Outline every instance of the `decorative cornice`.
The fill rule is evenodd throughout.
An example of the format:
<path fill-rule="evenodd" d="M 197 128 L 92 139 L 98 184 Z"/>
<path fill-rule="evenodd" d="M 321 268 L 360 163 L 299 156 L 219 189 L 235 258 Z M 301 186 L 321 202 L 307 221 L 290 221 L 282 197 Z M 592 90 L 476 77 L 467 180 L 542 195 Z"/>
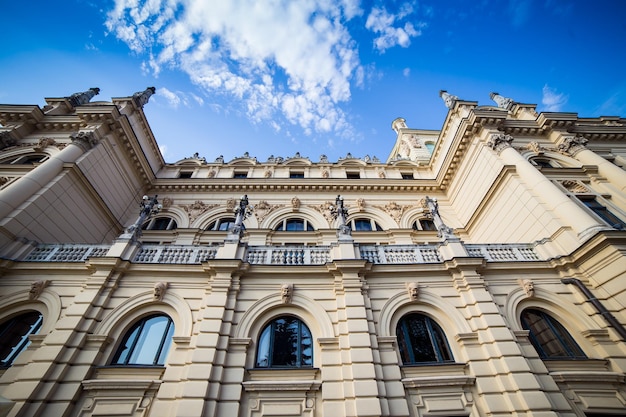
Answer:
<path fill-rule="evenodd" d="M 511 144 L 514 138 L 510 135 L 506 134 L 493 134 L 487 143 L 488 146 L 499 154 L 505 149 L 511 147 Z"/>
<path fill-rule="evenodd" d="M 574 156 L 581 151 L 586 149 L 585 145 L 588 143 L 588 139 L 587 139 L 580 135 L 573 137 L 565 137 L 562 143 L 558 145 L 558 151 L 566 155 Z"/>
<path fill-rule="evenodd" d="M 235 179 L 223 179 L 207 178 L 181 181 L 169 179 L 159 179 L 151 184 L 151 191 L 160 194 L 176 192 L 234 192 L 239 193 L 257 191 L 282 191 L 305 192 L 334 192 L 345 191 L 368 192 L 417 192 L 440 191 L 443 186 L 434 180 L 412 181 L 400 180 L 392 182 L 388 180 L 383 184 L 378 180 L 367 182 L 358 181 L 353 184 L 342 183 L 329 180 L 312 183 L 295 183 L 279 182 L 272 184 L 265 178 L 239 180 Z"/>
<path fill-rule="evenodd" d="M 71 134 L 70 137 L 73 143 L 78 145 L 86 151 L 92 148 L 97 145 L 99 141 L 96 136 L 93 132 L 88 132 L 82 131 L 84 132 L 79 132 Z"/>

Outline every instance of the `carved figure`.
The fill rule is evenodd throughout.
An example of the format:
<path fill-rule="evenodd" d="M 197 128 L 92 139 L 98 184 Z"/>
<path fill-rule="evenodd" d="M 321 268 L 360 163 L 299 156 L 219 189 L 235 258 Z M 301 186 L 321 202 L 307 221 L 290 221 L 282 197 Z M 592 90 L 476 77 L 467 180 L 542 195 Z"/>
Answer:
<path fill-rule="evenodd" d="M 490 94 L 490 98 L 495 102 L 496 102 L 499 108 L 507 109 L 515 102 L 510 98 L 501 96 L 498 92 L 493 92 L 491 93 Z"/>
<path fill-rule="evenodd" d="M 30 300 L 34 300 L 38 298 L 49 283 L 49 281 L 47 280 L 39 280 L 41 281 L 36 281 L 31 284 L 31 287 L 29 291 L 29 298 Z"/>
<path fill-rule="evenodd" d="M 407 294 L 408 292 L 409 297 L 412 301 L 416 301 L 418 299 L 419 293 L 418 283 L 416 282 L 411 282 L 406 285 L 407 289 Z"/>
<path fill-rule="evenodd" d="M 534 295 L 534 284 L 532 280 L 528 279 L 524 279 L 522 282 L 522 286 L 524 290 L 528 297 L 533 297 Z"/>
<path fill-rule="evenodd" d="M 298 197 L 293 197 L 291 201 L 292 207 L 293 209 L 297 211 L 300 208 L 301 202 Z"/>
<path fill-rule="evenodd" d="M 149 87 L 145 90 L 140 92 L 133 93 L 133 99 L 136 105 L 140 107 L 142 107 L 146 104 L 148 103 L 150 97 L 154 94 L 156 90 L 155 87 Z"/>
<path fill-rule="evenodd" d="M 359 211 L 363 211 L 365 207 L 365 199 L 363 198 L 359 198 L 356 200 L 356 204 Z"/>
<path fill-rule="evenodd" d="M 163 281 L 155 283 L 154 288 L 154 292 L 153 297 L 155 301 L 162 301 L 163 298 L 168 287 L 168 283 Z"/>
<path fill-rule="evenodd" d="M 447 108 L 451 109 L 453 108 L 456 101 L 459 100 L 459 97 L 450 94 L 445 90 L 440 90 L 439 96 L 443 99 L 445 104 Z"/>
<path fill-rule="evenodd" d="M 285 304 L 291 303 L 293 294 L 293 284 L 283 284 L 281 287 L 280 292 L 282 299 L 283 303 L 287 303 Z"/>

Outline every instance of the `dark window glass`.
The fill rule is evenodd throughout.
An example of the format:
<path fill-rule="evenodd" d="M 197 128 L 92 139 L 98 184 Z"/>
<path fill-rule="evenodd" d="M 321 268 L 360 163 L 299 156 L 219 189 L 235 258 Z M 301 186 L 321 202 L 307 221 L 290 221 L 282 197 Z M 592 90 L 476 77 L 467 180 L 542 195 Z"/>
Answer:
<path fill-rule="evenodd" d="M 285 222 L 286 231 L 304 231 L 304 220 L 298 219 L 290 219 Z"/>
<path fill-rule="evenodd" d="M 143 230 L 173 230 L 177 228 L 177 224 L 175 220 L 168 217 L 159 217 L 146 222 L 142 227 Z"/>
<path fill-rule="evenodd" d="M 174 330 L 174 326 L 172 320 L 168 316 L 162 315 L 154 315 L 139 320 L 126 334 L 112 362 L 113 365 L 164 365 L 166 357 L 170 347 Z"/>
<path fill-rule="evenodd" d="M 553 165 L 550 160 L 538 158 L 536 158 L 532 160 L 535 164 L 536 166 L 544 168 L 551 168 L 554 166 Z"/>
<path fill-rule="evenodd" d="M 179 178 L 191 178 L 193 173 L 191 172 L 180 172 L 179 174 Z"/>
<path fill-rule="evenodd" d="M 403 179 L 412 179 L 410 180 L 414 179 L 414 177 L 413 173 L 401 173 L 402 180 Z"/>
<path fill-rule="evenodd" d="M 428 231 L 436 231 L 437 229 L 433 221 L 429 219 L 420 219 L 419 221 L 421 229 L 421 230 Z"/>
<path fill-rule="evenodd" d="M 304 178 L 304 173 L 302 172 L 290 172 L 290 178 Z"/>
<path fill-rule="evenodd" d="M 233 178 L 247 178 L 247 172 L 235 172 L 233 176 Z"/>
<path fill-rule="evenodd" d="M 534 309 L 527 309 L 522 312 L 521 321 L 523 328 L 529 331 L 530 340 L 540 356 L 545 359 L 585 359 L 586 356 L 565 328 L 556 320 L 542 311 Z"/>
<path fill-rule="evenodd" d="M 234 226 L 235 222 L 235 218 L 223 218 L 221 219 L 216 220 L 218 221 L 213 222 L 208 226 L 206 230 L 228 231 L 231 226 Z"/>
<path fill-rule="evenodd" d="M 21 352 L 27 348 L 30 343 L 28 336 L 32 334 L 36 334 L 40 329 L 43 319 L 42 315 L 38 312 L 34 311 L 33 311 L 11 318 L 0 325 L 0 368 L 5 368 L 10 366 Z"/>
<path fill-rule="evenodd" d="M 288 316 L 284 316 L 274 320 L 264 328 L 259 338 L 256 363 L 256 367 L 265 368 L 300 368 L 313 366 L 313 354 L 312 337 L 310 332 L 306 325 L 300 320 L 294 317 Z"/>
<path fill-rule="evenodd" d="M 443 332 L 439 325 L 428 317 L 424 315 L 416 313 L 411 313 L 401 319 L 398 324 L 396 330 L 397 339 L 403 365 L 451 362 L 453 359 L 447 341 Z"/>
<path fill-rule="evenodd" d="M 620 230 L 624 229 L 626 225 L 616 216 L 594 198 L 592 197 L 583 197 L 579 197 L 580 202 L 581 201 L 590 209 L 604 221 L 612 227 Z"/>
<path fill-rule="evenodd" d="M 369 219 L 355 219 L 354 222 L 354 226 L 356 231 L 372 231 L 372 227 L 371 222 Z"/>
<path fill-rule="evenodd" d="M 360 179 L 360 173 L 358 172 L 347 172 L 346 175 L 347 179 Z"/>

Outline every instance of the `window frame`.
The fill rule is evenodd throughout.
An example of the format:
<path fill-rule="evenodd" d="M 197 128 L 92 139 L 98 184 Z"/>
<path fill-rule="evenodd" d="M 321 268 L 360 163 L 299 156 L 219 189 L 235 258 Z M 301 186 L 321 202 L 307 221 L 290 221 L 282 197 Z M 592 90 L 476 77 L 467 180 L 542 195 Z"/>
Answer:
<path fill-rule="evenodd" d="M 228 231 L 232 225 L 233 227 L 236 221 L 235 217 L 221 217 L 210 223 L 205 230 L 206 231 Z M 225 224 L 226 225 L 227 225 L 225 229 L 221 226 Z"/>
<path fill-rule="evenodd" d="M 257 347 L 254 359 L 254 365 L 255 369 L 310 369 L 314 367 L 314 350 L 313 335 L 309 328 L 303 320 L 294 315 L 285 314 L 272 318 L 269 322 L 264 325 L 257 339 Z M 275 335 L 276 329 L 276 325 L 279 321 L 288 319 L 297 322 L 298 330 L 295 357 L 296 355 L 296 365 L 274 364 L 274 355 L 276 344 L 276 339 Z M 309 338 L 309 344 L 307 348 L 302 349 L 303 329 L 308 333 L 304 336 Z M 308 363 L 304 363 L 303 350 L 310 349 L 311 353 Z M 259 355 L 267 353 L 267 366 L 259 364 L 264 360 Z M 263 339 L 267 337 L 267 342 Z"/>
<path fill-rule="evenodd" d="M 379 232 L 384 231 L 380 225 L 373 219 L 366 217 L 355 217 L 348 220 L 347 224 L 353 232 Z M 362 222 L 369 222 L 370 226 L 370 230 L 364 230 L 361 228 L 357 228 L 357 221 Z"/>
<path fill-rule="evenodd" d="M 454 357 L 445 333 L 439 324 L 429 316 L 420 312 L 411 312 L 402 316 L 397 322 L 396 329 L 397 344 L 401 361 L 403 366 L 419 366 L 455 363 Z M 423 321 L 429 340 L 423 342 L 422 347 L 430 346 L 432 355 L 437 359 L 433 361 L 419 361 L 415 359 L 415 353 L 416 349 L 413 346 L 408 326 L 411 319 Z"/>
<path fill-rule="evenodd" d="M 157 216 L 152 218 L 146 222 L 142 226 L 142 231 L 169 231 L 177 229 L 177 221 L 173 217 L 165 216 Z M 166 228 L 154 228 L 155 224 L 162 219 L 169 219 L 168 223 Z"/>
<path fill-rule="evenodd" d="M 574 197 L 589 211 L 596 217 L 609 226 L 618 230 L 622 230 L 626 229 L 626 223 L 618 216 L 614 213 L 605 205 L 600 202 L 597 195 L 593 194 L 574 194 Z"/>
<path fill-rule="evenodd" d="M 561 323 L 550 314 L 540 309 L 530 307 L 524 309 L 520 314 L 520 322 L 523 329 L 529 332 L 529 339 L 542 360 L 586 360 L 588 358 L 571 334 Z M 532 329 L 525 315 L 530 313 L 535 314 L 541 318 L 542 322 L 546 327 L 544 331 L 549 330 L 553 336 L 552 340 L 557 342 L 560 348 L 566 352 L 566 356 L 555 355 L 547 353 L 547 343 L 540 343 L 536 330 Z"/>
<path fill-rule="evenodd" d="M 43 322 L 43 314 L 36 310 L 30 310 L 13 316 L 4 320 L 0 325 L 0 338 L 5 341 L 5 337 L 12 337 L 5 346 L 13 345 L 5 357 L 0 359 L 0 369 L 6 369 L 12 366 L 15 361 L 20 354 L 27 349 L 31 342 L 29 336 L 37 334 L 41 329 Z M 27 326 L 26 332 L 19 336 L 10 334 L 12 327 L 23 326 L 26 324 Z M 18 321 L 24 321 L 29 315 L 34 319 L 31 324 L 21 323 Z"/>
<path fill-rule="evenodd" d="M 413 230 L 429 232 L 438 231 L 438 230 L 433 220 L 428 218 L 420 218 L 413 222 L 412 226 Z M 427 228 L 425 225 L 428 224 Z"/>
<path fill-rule="evenodd" d="M 313 224 L 308 219 L 299 217 L 289 217 L 283 219 L 274 226 L 274 230 L 280 232 L 312 232 L 316 230 Z M 303 230 L 290 230 L 288 227 L 289 223 L 300 222 L 301 221 L 303 225 Z"/>
<path fill-rule="evenodd" d="M 172 345 L 175 327 L 172 318 L 168 315 L 164 313 L 155 313 L 143 317 L 135 321 L 124 334 L 111 360 L 111 366 L 129 367 L 136 366 L 165 366 L 166 360 Z M 142 334 L 148 323 L 152 320 L 166 318 L 167 320 L 164 331 L 162 331 L 158 347 L 155 353 L 151 364 L 145 363 L 131 363 L 131 359 L 144 348 L 146 342 L 145 338 L 148 334 Z M 130 347 L 127 347 L 130 338 L 134 338 Z M 162 363 L 158 360 L 162 358 Z M 141 346 L 137 347 L 141 342 Z"/>

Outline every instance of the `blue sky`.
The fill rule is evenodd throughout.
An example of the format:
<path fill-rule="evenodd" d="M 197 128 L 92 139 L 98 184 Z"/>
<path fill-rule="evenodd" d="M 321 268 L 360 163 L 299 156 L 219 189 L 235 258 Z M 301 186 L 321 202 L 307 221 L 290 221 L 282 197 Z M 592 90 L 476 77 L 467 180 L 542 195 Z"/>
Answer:
<path fill-rule="evenodd" d="M 264 162 L 270 155 L 288 157 L 298 152 L 316 162 L 323 153 L 332 161 L 346 155 L 387 157 L 396 138 L 390 124 L 396 117 L 404 117 L 411 128 L 440 129 L 447 111 L 438 94 L 441 88 L 466 100 L 492 105 L 489 95 L 492 90 L 520 102 L 538 104 L 538 111 L 568 111 L 583 117 L 626 116 L 626 1 L 611 0 L 475 0 L 384 1 L 370 0 L 109 0 L 38 0 L 28 3 L 4 0 L 0 17 L 0 32 L 4 41 L 0 54 L 0 103 L 45 105 L 44 97 L 61 97 L 96 86 L 102 90 L 92 101 L 128 96 L 151 85 L 158 90 L 144 109 L 167 162 L 174 162 L 197 152 L 211 161 L 222 154 L 227 161 L 246 152 Z"/>

